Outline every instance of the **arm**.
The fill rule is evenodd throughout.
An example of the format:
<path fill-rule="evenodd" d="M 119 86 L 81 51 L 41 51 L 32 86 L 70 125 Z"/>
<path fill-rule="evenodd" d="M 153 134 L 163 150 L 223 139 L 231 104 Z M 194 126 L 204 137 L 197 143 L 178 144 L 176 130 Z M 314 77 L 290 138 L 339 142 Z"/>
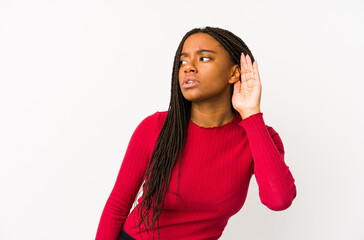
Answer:
<path fill-rule="evenodd" d="M 143 120 L 136 128 L 130 140 L 123 160 L 114 186 L 103 210 L 96 235 L 96 240 L 117 240 L 120 230 L 128 215 L 142 182 L 149 160 L 151 152 L 150 149 L 154 147 L 155 131 L 157 127 L 158 115 L 158 111 Z"/>
<path fill-rule="evenodd" d="M 259 188 L 259 195 L 262 203 L 270 209 L 276 211 L 286 210 L 291 204 L 296 196 L 296 187 L 294 183 L 295 181 L 288 167 L 284 161 L 284 148 L 281 139 L 276 131 L 271 127 L 265 125 L 263 118 L 263 113 L 260 112 L 247 117 L 238 124 L 244 128 L 248 138 L 254 162 L 253 163 L 253 169 Z"/>

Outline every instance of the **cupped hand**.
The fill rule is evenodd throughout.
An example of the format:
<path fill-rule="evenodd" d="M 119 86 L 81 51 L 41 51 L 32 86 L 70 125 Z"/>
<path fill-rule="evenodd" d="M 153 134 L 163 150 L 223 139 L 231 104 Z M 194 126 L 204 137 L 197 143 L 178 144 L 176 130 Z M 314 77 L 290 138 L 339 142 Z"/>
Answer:
<path fill-rule="evenodd" d="M 243 119 L 249 116 L 260 112 L 261 89 L 262 89 L 258 70 L 257 61 L 252 64 L 251 59 L 249 55 L 244 56 L 244 53 L 242 53 L 241 58 L 241 76 L 240 74 L 241 81 L 234 82 L 234 91 L 232 97 L 232 102 L 233 106 L 241 115 Z"/>

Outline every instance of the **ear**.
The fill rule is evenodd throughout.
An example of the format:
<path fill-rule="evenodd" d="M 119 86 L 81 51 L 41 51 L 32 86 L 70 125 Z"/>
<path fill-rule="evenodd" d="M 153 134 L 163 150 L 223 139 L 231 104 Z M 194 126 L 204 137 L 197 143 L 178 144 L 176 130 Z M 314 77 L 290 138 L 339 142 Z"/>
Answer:
<path fill-rule="evenodd" d="M 240 69 L 239 65 L 235 64 L 237 65 L 234 65 L 231 69 L 231 73 L 229 81 L 230 84 L 232 84 L 240 80 Z"/>

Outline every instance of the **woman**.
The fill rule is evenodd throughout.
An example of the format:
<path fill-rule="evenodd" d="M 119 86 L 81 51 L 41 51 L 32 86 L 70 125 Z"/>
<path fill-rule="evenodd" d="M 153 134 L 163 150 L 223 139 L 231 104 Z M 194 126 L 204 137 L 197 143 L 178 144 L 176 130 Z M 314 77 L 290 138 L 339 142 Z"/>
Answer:
<path fill-rule="evenodd" d="M 295 181 L 284 160 L 284 147 L 279 135 L 272 127 L 265 125 L 260 107 L 261 85 L 257 63 L 245 43 L 238 37 L 229 31 L 218 28 L 207 27 L 193 29 L 184 36 L 176 52 L 172 74 L 171 97 L 169 110 L 155 113 L 145 118 L 135 130 L 131 138 L 120 169 L 116 182 L 103 211 L 96 236 L 96 240 L 137 239 L 155 239 L 155 233 L 159 239 L 219 239 L 229 219 L 241 209 L 245 201 L 251 177 L 254 173 L 260 190 L 259 195 L 262 203 L 274 211 L 280 211 L 289 207 L 296 195 Z M 143 194 L 138 200 L 138 206 L 128 215 L 143 180 Z"/>

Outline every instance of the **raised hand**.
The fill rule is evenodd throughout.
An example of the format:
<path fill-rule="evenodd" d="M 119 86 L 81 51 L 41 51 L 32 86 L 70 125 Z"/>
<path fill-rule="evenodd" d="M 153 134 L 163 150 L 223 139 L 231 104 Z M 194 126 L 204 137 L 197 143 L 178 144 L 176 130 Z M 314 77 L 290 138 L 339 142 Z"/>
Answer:
<path fill-rule="evenodd" d="M 242 53 L 241 58 L 241 81 L 234 82 L 234 90 L 232 98 L 232 102 L 233 106 L 240 114 L 243 120 L 244 119 L 256 113 L 260 112 L 261 89 L 262 89 L 258 70 L 257 61 L 252 64 L 251 59 L 248 55 L 244 56 L 244 53 Z"/>

